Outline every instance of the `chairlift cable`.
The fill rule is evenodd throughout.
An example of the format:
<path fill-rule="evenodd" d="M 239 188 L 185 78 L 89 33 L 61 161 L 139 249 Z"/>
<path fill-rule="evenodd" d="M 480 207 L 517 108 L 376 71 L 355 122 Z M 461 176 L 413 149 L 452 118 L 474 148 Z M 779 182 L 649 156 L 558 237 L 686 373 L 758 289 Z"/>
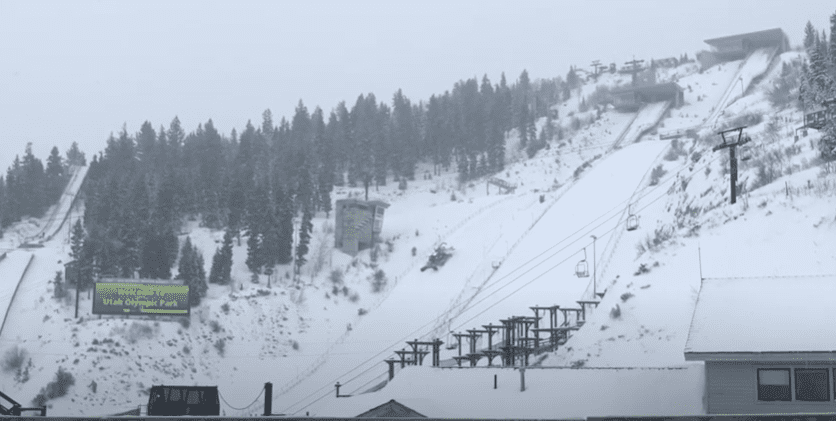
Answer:
<path fill-rule="evenodd" d="M 221 392 L 218 389 L 218 394 L 222 401 L 229 407 L 235 410 L 241 411 L 247 409 L 256 403 L 263 393 L 265 389 L 265 387 L 263 387 L 257 398 L 249 405 L 243 408 L 237 408 L 230 405 L 226 401 L 223 397 Z"/>
<path fill-rule="evenodd" d="M 514 269 L 507 275 L 486 286 L 487 289 L 495 285 L 500 281 L 508 277 L 511 273 L 515 272 L 525 266 L 584 229 L 593 223 L 591 222 L 585 226 L 578 230 L 574 233 L 560 241 L 548 249 L 521 265 Z M 518 279 L 538 266 L 542 265 L 545 261 L 536 264 L 528 270 L 501 287 L 470 306 L 465 308 L 465 310 L 472 308 L 484 301 L 491 296 Z M 483 311 L 457 326 L 454 330 L 460 328 L 502 301 L 503 301 L 520 289 L 517 290 L 504 297 Z M 671 181 L 674 177 L 679 175 L 680 171 L 668 177 L 668 179 L 656 185 L 648 192 L 639 198 L 640 199 L 649 195 L 655 190 L 659 189 Z M 415 333 L 435 322 L 434 320 L 422 326 L 421 326 L 394 343 L 391 347 L 395 347 L 400 343 L 415 335 Z M 376 358 L 381 354 L 385 353 L 389 350 L 387 349 L 380 352 L 347 372 L 346 374 L 357 369 L 363 365 Z M 691 177 L 704 168 L 716 161 L 722 156 L 718 156 L 710 160 L 704 165 L 694 170 L 689 177 Z M 356 376 L 343 383 L 345 384 L 374 369 L 374 365 L 363 371 Z M 639 210 L 643 210 L 660 199 L 666 196 L 665 192 Z M 328 395 L 330 391 L 326 394 L 302 408 L 303 410 Z M 597 228 L 618 215 L 613 215 L 592 229 Z M 306 400 L 319 391 L 330 386 L 330 385 L 322 387 L 302 400 Z M 569 247 L 568 245 L 549 256 L 549 258 L 553 256 Z M 551 270 L 551 268 L 524 286 L 529 284 Z M 619 208 L 623 206 L 623 202 L 607 212 L 608 213 L 615 209 Z M 568 257 L 553 267 L 553 268 L 568 261 Z M 297 404 L 293 404 L 283 412 L 289 413 L 289 409 Z M 605 232 L 606 233 L 613 231 L 615 227 Z M 574 240 L 570 245 L 578 241 Z M 641 190 L 647 190 L 647 187 Z M 428 335 L 424 334 L 422 338 Z M 595 220 L 602 218 L 600 217 Z"/>

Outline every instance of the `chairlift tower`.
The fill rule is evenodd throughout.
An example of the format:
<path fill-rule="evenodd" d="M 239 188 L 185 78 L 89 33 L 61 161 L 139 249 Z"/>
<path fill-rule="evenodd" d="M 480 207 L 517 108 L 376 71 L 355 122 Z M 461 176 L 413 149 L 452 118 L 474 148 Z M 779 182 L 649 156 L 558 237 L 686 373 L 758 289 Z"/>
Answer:
<path fill-rule="evenodd" d="M 625 63 L 625 65 L 629 66 L 627 71 L 632 75 L 632 84 L 635 85 L 637 80 L 637 74 L 643 70 L 640 66 L 645 60 L 637 60 L 633 59 L 633 60 Z"/>
<path fill-rule="evenodd" d="M 748 126 L 743 126 L 735 128 L 729 129 L 719 132 L 723 140 L 722 144 L 714 147 L 713 151 L 717 151 L 724 148 L 728 148 L 730 156 L 730 171 L 731 193 L 731 204 L 736 204 L 736 198 L 737 168 L 736 148 L 751 141 L 751 139 L 748 135 L 744 137 L 742 131 Z M 737 132 L 737 140 L 733 143 L 729 142 L 725 134 Z M 728 136 L 733 137 L 733 134 Z"/>

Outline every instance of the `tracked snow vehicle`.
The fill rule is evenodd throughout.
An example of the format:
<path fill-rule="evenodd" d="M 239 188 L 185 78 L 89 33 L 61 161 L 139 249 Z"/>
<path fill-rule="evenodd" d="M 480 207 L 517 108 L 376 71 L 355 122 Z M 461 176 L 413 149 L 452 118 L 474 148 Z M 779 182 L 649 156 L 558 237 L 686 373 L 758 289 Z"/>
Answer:
<path fill-rule="evenodd" d="M 436 271 L 437 271 L 439 267 L 443 266 L 446 262 L 453 254 L 454 248 L 446 245 L 446 243 L 441 243 L 430 256 L 427 263 L 421 269 L 422 272 L 426 270 L 431 268 Z"/>

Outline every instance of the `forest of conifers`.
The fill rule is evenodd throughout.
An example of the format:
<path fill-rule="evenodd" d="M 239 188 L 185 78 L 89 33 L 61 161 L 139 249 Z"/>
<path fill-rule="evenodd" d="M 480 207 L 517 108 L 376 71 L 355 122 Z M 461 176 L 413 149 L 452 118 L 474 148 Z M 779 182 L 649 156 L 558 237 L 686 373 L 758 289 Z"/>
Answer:
<path fill-rule="evenodd" d="M 330 212 L 333 186 L 374 187 L 395 180 L 404 188 L 415 176 L 418 162 L 433 163 L 436 170 L 455 168 L 462 182 L 504 169 L 506 132 L 519 129 L 521 147 L 533 154 L 553 135 L 551 125 L 537 137 L 534 120 L 548 114 L 549 107 L 581 84 L 572 69 L 565 84 L 560 78 L 530 82 L 525 70 L 514 84 L 506 84 L 505 76 L 494 86 L 485 75 L 480 82 L 475 78 L 456 83 L 452 90 L 415 105 L 400 90 L 393 95 L 391 107 L 371 94 L 360 95 L 351 107 L 342 102 L 326 115 L 318 106 L 311 113 L 300 100 L 291 119 L 276 120 L 268 109 L 257 126 L 248 121 L 242 131 L 232 130 L 228 136 L 217 131 L 211 119 L 187 134 L 176 116 L 167 127 L 156 128 L 147 120 L 134 136 L 126 128 L 108 138 L 105 150 L 92 157 L 83 189 L 85 208 L 83 222 L 72 229 L 73 256 L 78 262 L 80 280 L 88 285 L 97 275 L 169 279 L 180 249 L 179 279 L 203 284 L 202 256 L 193 245 L 180 245 L 177 238 L 184 218 L 199 220 L 202 226 L 226 230 L 224 245 L 216 251 L 208 281 L 224 284 L 230 281 L 232 240 L 247 236 L 247 265 L 253 274 L 271 274 L 279 264 L 296 263 L 296 269 L 305 263 L 315 211 Z M 294 245 L 294 231 L 299 235 Z"/>

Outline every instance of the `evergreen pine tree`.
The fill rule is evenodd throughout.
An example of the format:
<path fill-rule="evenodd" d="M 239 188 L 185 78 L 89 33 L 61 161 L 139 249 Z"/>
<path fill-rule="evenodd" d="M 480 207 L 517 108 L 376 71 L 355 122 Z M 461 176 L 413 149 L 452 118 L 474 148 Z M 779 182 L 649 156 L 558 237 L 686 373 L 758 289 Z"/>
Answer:
<path fill-rule="evenodd" d="M 201 298 L 205 297 L 208 288 L 204 266 L 204 259 L 197 247 L 193 246 L 188 236 L 181 250 L 180 262 L 179 263 L 177 279 L 184 281 L 184 284 L 189 286 L 189 298 L 191 306 L 196 306 L 200 304 Z"/>
<path fill-rule="evenodd" d="M 77 261 L 81 258 L 84 242 L 84 237 L 85 233 L 82 224 L 81 219 L 77 219 L 75 223 L 72 228 L 70 241 L 71 245 L 71 250 L 70 255 L 73 259 Z"/>
<path fill-rule="evenodd" d="M 67 162 L 68 165 L 82 166 L 86 166 L 86 159 L 84 153 L 80 151 L 77 142 L 74 141 L 71 146 L 66 152 Z"/>
<path fill-rule="evenodd" d="M 209 278 L 209 283 L 213 283 L 227 285 L 231 280 L 232 257 L 233 249 L 232 240 L 234 236 L 231 230 L 226 230 L 224 237 L 222 247 L 217 249 L 214 256 Z"/>
<path fill-rule="evenodd" d="M 829 46 L 831 73 L 832 77 L 836 80 L 836 11 L 830 17 L 830 48 Z"/>
<path fill-rule="evenodd" d="M 809 20 L 805 26 L 804 33 L 804 39 L 803 44 L 806 50 L 808 50 L 813 47 L 815 43 L 815 39 L 817 34 L 811 22 Z"/>
<path fill-rule="evenodd" d="M 64 187 L 66 180 L 63 162 L 57 147 L 53 147 L 50 155 L 47 160 L 46 177 L 48 200 L 49 203 L 53 203 L 59 200 Z"/>
<path fill-rule="evenodd" d="M 250 229 L 247 234 L 248 235 L 247 246 L 247 253 L 246 264 L 247 266 L 253 274 L 257 274 L 261 273 L 262 264 L 261 260 L 262 256 L 261 247 L 261 233 L 252 229 Z"/>
<path fill-rule="evenodd" d="M 276 209 L 279 229 L 279 233 L 278 264 L 286 264 L 291 262 L 293 258 L 293 241 L 294 228 L 293 224 L 294 214 L 294 201 L 293 192 L 280 190 L 276 193 Z"/>
<path fill-rule="evenodd" d="M 66 296 L 66 292 L 64 284 L 62 281 L 62 274 L 60 271 L 56 271 L 56 274 L 54 280 L 54 298 L 58 299 L 62 299 Z"/>
<path fill-rule="evenodd" d="M 313 227 L 312 221 L 313 213 L 310 206 L 304 207 L 299 236 L 299 242 L 296 247 L 296 260 L 295 262 L 296 266 L 295 270 L 298 275 L 300 272 L 300 268 L 307 262 L 306 257 L 309 250 L 309 245 L 311 237 L 311 234 Z"/>

